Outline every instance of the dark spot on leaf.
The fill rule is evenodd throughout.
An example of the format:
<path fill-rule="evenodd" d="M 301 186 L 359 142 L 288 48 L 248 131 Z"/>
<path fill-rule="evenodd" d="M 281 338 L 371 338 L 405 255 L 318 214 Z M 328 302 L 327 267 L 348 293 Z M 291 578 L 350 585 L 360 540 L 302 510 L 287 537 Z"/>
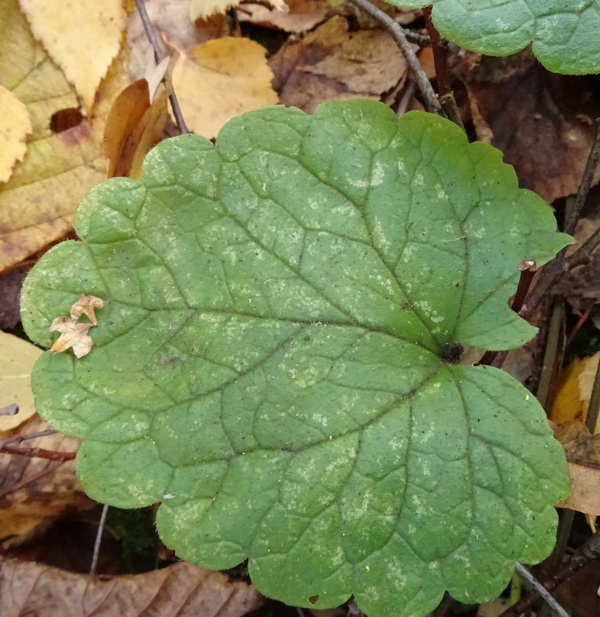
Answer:
<path fill-rule="evenodd" d="M 446 346 L 442 355 L 442 359 L 447 363 L 452 364 L 456 364 L 460 359 L 460 357 L 464 349 L 463 346 L 457 343 L 453 343 Z"/>
<path fill-rule="evenodd" d="M 308 598 L 308 599 L 311 604 L 315 604 L 319 599 L 319 595 L 313 595 Z"/>
<path fill-rule="evenodd" d="M 81 111 L 77 108 L 67 108 L 56 112 L 51 116 L 50 123 L 50 129 L 55 133 L 61 133 L 77 126 L 82 122 L 83 118 Z"/>
<path fill-rule="evenodd" d="M 305 336 L 304 339 L 305 342 L 309 342 L 311 340 L 310 336 Z"/>

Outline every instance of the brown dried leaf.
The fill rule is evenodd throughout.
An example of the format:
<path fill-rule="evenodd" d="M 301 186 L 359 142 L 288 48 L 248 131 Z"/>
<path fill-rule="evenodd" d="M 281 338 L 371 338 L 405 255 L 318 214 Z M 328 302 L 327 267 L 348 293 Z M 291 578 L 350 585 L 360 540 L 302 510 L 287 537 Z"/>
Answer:
<path fill-rule="evenodd" d="M 384 94 L 396 86 L 406 75 L 407 67 L 405 59 L 388 33 L 379 29 L 350 32 L 345 17 L 335 16 L 299 42 L 288 42 L 269 61 L 275 75 L 274 86 L 279 93 L 281 102 L 287 106 L 295 106 L 311 114 L 319 104 L 327 100 L 346 100 L 359 97 L 364 98 L 381 99 Z"/>
<path fill-rule="evenodd" d="M 92 350 L 93 341 L 88 334 L 89 329 L 94 325 L 91 323 L 79 323 L 75 319 L 68 317 L 57 317 L 53 321 L 50 327 L 50 331 L 59 331 L 62 335 L 55 341 L 50 350 L 54 354 L 63 352 L 72 347 L 75 357 L 80 358 L 88 354 Z"/>
<path fill-rule="evenodd" d="M 600 434 L 591 435 L 584 424 L 580 422 L 571 422 L 555 429 L 555 436 L 562 444 L 566 453 L 571 481 L 571 496 L 557 505 L 579 511 L 594 516 L 600 515 Z"/>
<path fill-rule="evenodd" d="M 591 85 L 584 79 L 550 73 L 537 63 L 529 51 L 505 58 L 480 57 L 473 54 L 462 55 L 458 71 L 467 89 L 474 124 L 479 140 L 490 143 L 504 152 L 504 160 L 515 167 L 521 186 L 535 191 L 550 203 L 560 197 L 576 193 L 594 136 L 593 118 L 600 116 L 600 104 Z"/>
<path fill-rule="evenodd" d="M 4 559 L 0 561 L 0 594 L 3 599 L 3 617 L 20 617 L 25 614 L 40 617 L 114 617 L 174 617 L 239 617 L 259 607 L 264 602 L 254 587 L 242 582 L 229 582 L 226 576 L 218 572 L 204 570 L 191 564 L 180 562 L 166 568 L 138 575 L 119 576 L 104 580 L 85 575 L 69 573 L 47 566 Z"/>
<path fill-rule="evenodd" d="M 10 330 L 14 328 L 21 319 L 19 302 L 22 285 L 25 277 L 30 269 L 30 265 L 18 267 L 0 275 L 0 298 L 2 298 L 0 305 L 0 330 Z"/>
<path fill-rule="evenodd" d="M 35 531 L 55 521 L 66 509 L 79 510 L 92 507 L 96 504 L 84 494 L 75 473 L 75 461 L 59 462 L 11 454 L 0 454 L 0 527 L 3 547 L 16 545 Z M 23 449 L 37 447 L 60 452 L 76 452 L 79 446 L 80 440 L 58 433 L 13 445 Z M 36 416 L 11 433 L 3 433 L 1 437 L 32 434 L 50 428 L 47 424 Z M 4 617 L 6 606 L 3 601 L 2 605 Z"/>
<path fill-rule="evenodd" d="M 596 327 L 600 329 L 600 245 L 591 253 L 589 262 L 574 267 L 564 274 L 553 290 L 554 293 L 564 296 L 579 315 L 590 311 L 590 318 Z M 582 218 L 578 223 L 574 236 L 577 241 L 569 248 L 567 255 L 572 256 L 592 234 L 598 231 L 600 227 L 600 218 Z"/>
<path fill-rule="evenodd" d="M 123 176 L 140 179 L 142 162 L 149 150 L 159 142 L 167 120 L 167 90 L 163 87 L 155 100 L 151 104 L 148 80 L 140 79 L 131 84 L 117 97 L 107 119 L 104 137 L 105 153 L 109 162 L 107 177 Z"/>

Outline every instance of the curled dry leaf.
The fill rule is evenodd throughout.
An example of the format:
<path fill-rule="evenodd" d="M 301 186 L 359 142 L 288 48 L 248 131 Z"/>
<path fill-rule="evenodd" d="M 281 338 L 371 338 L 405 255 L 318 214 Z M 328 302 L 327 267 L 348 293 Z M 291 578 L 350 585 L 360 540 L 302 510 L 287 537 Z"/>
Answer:
<path fill-rule="evenodd" d="M 579 511 L 594 516 L 600 515 L 600 434 L 591 435 L 582 422 L 572 422 L 555 429 L 555 437 L 562 443 L 567 456 L 571 485 L 571 493 L 567 500 L 559 502 L 559 506 Z"/>
<path fill-rule="evenodd" d="M 6 431 L 11 430 L 18 426 L 35 414 L 35 409 L 33 397 L 31 390 L 30 378 L 32 369 L 35 362 L 42 353 L 40 349 L 24 340 L 7 333 L 0 332 L 0 408 L 16 405 L 19 413 L 0 416 L 0 431 Z"/>
<path fill-rule="evenodd" d="M 96 92 L 110 65 L 119 52 L 126 17 L 121 0 L 104 0 L 100 3 L 96 0 L 20 0 L 20 5 L 30 24 L 34 35 L 42 44 L 52 59 L 62 70 L 81 98 L 89 115 L 94 105 Z"/>
<path fill-rule="evenodd" d="M 250 39 L 228 37 L 207 42 L 191 49 L 186 53 L 180 52 L 172 73 L 173 86 L 177 94 L 188 127 L 195 133 L 210 139 L 215 137 L 226 121 L 245 112 L 278 103 L 277 95 L 271 85 L 273 74 L 265 59 L 266 49 Z"/>
<path fill-rule="evenodd" d="M 3 112 L 0 116 L 0 140 L 2 144 L 0 151 L 0 182 L 6 182 L 10 176 L 15 163 L 22 160 L 25 155 L 26 147 L 26 137 L 32 130 L 31 122 L 27 108 L 10 90 L 0 86 L 0 108 Z"/>
<path fill-rule="evenodd" d="M 121 617 L 140 617 L 150 615 L 154 617 L 197 617 L 240 617 L 261 606 L 263 599 L 255 588 L 241 581 L 231 582 L 222 573 L 205 570 L 188 563 L 177 563 L 166 568 L 142 574 L 113 577 L 108 580 L 100 580 L 91 576 L 71 573 L 37 563 L 25 563 L 10 559 L 0 560 L 0 593 L 3 600 L 3 617 L 18 617 L 26 614 L 40 617 L 109 615 L 117 614 Z"/>
<path fill-rule="evenodd" d="M 142 162 L 146 154 L 161 138 L 167 119 L 167 90 L 162 86 L 156 99 L 151 103 L 149 85 L 147 79 L 138 79 L 126 87 L 116 99 L 108 116 L 104 136 L 105 153 L 108 159 L 107 177 L 123 176 L 139 179 L 141 175 Z"/>
<path fill-rule="evenodd" d="M 92 296 L 88 296 L 81 294 L 79 300 L 74 303 L 71 308 L 70 313 L 71 318 L 77 319 L 83 314 L 85 314 L 95 326 L 97 323 L 97 319 L 94 311 L 96 307 L 101 309 L 104 305 L 104 301 L 98 297 Z"/>
<path fill-rule="evenodd" d="M 50 350 L 53 353 L 60 353 L 72 347 L 75 357 L 80 358 L 88 354 L 92 349 L 93 341 L 87 333 L 93 324 L 89 323 L 79 323 L 75 319 L 65 316 L 54 319 L 50 327 L 51 331 L 58 331 L 61 333 L 59 338 L 55 341 Z"/>

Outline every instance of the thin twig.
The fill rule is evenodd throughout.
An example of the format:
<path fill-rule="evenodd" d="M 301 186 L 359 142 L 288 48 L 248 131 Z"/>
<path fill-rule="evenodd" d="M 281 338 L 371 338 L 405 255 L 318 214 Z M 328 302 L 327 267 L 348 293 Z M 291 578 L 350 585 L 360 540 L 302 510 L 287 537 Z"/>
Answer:
<path fill-rule="evenodd" d="M 529 582 L 549 606 L 561 617 L 570 617 L 566 611 L 537 579 L 523 566 L 518 561 L 515 565 L 515 569 L 520 576 Z"/>
<path fill-rule="evenodd" d="M 448 67 L 448 52 L 447 41 L 441 37 L 433 23 L 431 17 L 432 8 L 430 6 L 423 9 L 423 14 L 431 43 L 440 103 L 446 117 L 452 121 L 465 131 L 452 88 Z"/>
<path fill-rule="evenodd" d="M 52 429 L 47 429 L 42 431 L 41 431 L 24 435 L 15 435 L 2 440 L 0 440 L 0 448 L 3 448 L 7 445 L 13 443 L 20 443 L 24 441 L 47 436 L 52 435 L 57 433 L 57 431 Z"/>
<path fill-rule="evenodd" d="M 596 170 L 600 161 L 600 118 L 596 118 L 596 131 L 594 141 L 589 155 L 586 164 L 575 202 L 568 215 L 565 221 L 564 229 L 565 233 L 571 234 L 574 232 L 593 182 Z"/>
<path fill-rule="evenodd" d="M 154 30 L 152 23 L 151 23 L 143 0 L 135 0 L 136 6 L 142 21 L 146 35 L 154 51 L 155 60 L 158 65 L 163 58 L 163 54 Z M 163 81 L 169 92 L 169 98 L 177 126 L 181 134 L 190 133 L 184 120 L 182 112 L 172 84 L 170 72 L 166 71 L 163 77 Z"/>
<path fill-rule="evenodd" d="M 600 529 L 590 537 L 576 552 L 567 564 L 553 576 L 550 580 L 543 583 L 543 588 L 550 592 L 566 581 L 587 564 L 592 561 L 600 559 Z M 521 614 L 532 606 L 538 599 L 540 595 L 536 587 L 516 603 L 504 611 L 499 617 L 515 617 Z"/>
<path fill-rule="evenodd" d="M 66 461 L 75 459 L 77 453 L 73 452 L 62 452 L 33 447 L 35 448 L 20 448 L 10 445 L 0 446 L 0 454 L 8 454 L 25 456 L 29 458 L 40 458 L 52 461 Z"/>
<path fill-rule="evenodd" d="M 443 115 L 442 109 L 436 93 L 435 92 L 408 40 L 406 32 L 400 25 L 384 12 L 367 0 L 349 0 L 354 4 L 376 19 L 390 34 L 400 49 L 413 73 L 416 83 L 423 98 L 428 111 L 436 114 Z"/>
<path fill-rule="evenodd" d="M 98 525 L 90 568 L 89 573 L 90 576 L 94 576 L 96 573 L 99 557 L 100 550 L 103 534 L 106 518 L 109 506 L 104 503 L 103 507 Z"/>

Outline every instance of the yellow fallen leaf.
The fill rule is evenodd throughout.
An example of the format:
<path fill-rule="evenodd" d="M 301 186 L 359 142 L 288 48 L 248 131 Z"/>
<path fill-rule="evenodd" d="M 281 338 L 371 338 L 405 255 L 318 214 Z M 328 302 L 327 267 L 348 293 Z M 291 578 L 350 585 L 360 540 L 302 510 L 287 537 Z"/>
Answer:
<path fill-rule="evenodd" d="M 9 178 L 15 163 L 23 159 L 26 149 L 26 137 L 32 130 L 31 122 L 27 108 L 15 95 L 4 87 L 0 86 L 0 108 L 2 112 L 0 116 L 0 141 L 3 145 L 0 149 L 0 182 L 6 182 Z"/>
<path fill-rule="evenodd" d="M 203 19 L 217 13 L 224 13 L 229 9 L 239 4 L 241 0 L 191 0 L 190 5 L 190 18 L 193 22 L 199 19 Z M 286 10 L 287 8 L 284 0 L 268 0 L 268 4 L 277 9 L 282 10 Z"/>
<path fill-rule="evenodd" d="M 1 0 L 0 6 L 0 84 L 12 92 L 28 108 L 33 130 L 24 160 L 16 164 L 8 182 L 0 185 L 0 271 L 5 270 L 63 236 L 71 229 L 72 214 L 90 187 L 104 179 L 106 166 L 102 143 L 105 117 L 116 96 L 128 82 L 125 52 L 114 61 L 100 87 L 94 118 L 84 118 L 79 125 L 60 133 L 53 133 L 50 127 L 54 116 L 65 110 L 79 107 L 77 97 L 64 75 L 34 38 L 16 0 Z"/>
<path fill-rule="evenodd" d="M 188 50 L 187 54 L 181 52 L 175 64 L 172 75 L 173 86 L 179 100 L 186 123 L 193 132 L 208 138 L 214 138 L 227 120 L 248 111 L 277 103 L 278 98 L 271 85 L 273 74 L 267 64 L 265 56 L 266 50 L 257 43 L 248 39 L 228 37 L 223 39 L 212 40 Z"/>
<path fill-rule="evenodd" d="M 30 377 L 33 366 L 42 351 L 30 343 L 8 333 L 0 332 L 0 408 L 7 408 L 15 404 L 19 411 L 13 415 L 0 415 L 0 431 L 6 431 L 14 429 L 35 414 L 35 407 L 30 382 Z"/>
<path fill-rule="evenodd" d="M 573 420 L 585 421 L 591 395 L 594 380 L 600 357 L 600 351 L 593 356 L 582 359 L 576 358 L 563 372 L 559 380 L 559 387 L 548 418 L 557 424 L 564 424 Z"/>
<path fill-rule="evenodd" d="M 56 64 L 63 69 L 65 75 L 80 96 L 88 113 L 92 111 L 96 92 L 111 63 L 119 52 L 126 16 L 121 0 L 29 0 L 20 0 L 20 5 L 30 24 L 33 34 L 42 44 Z"/>

